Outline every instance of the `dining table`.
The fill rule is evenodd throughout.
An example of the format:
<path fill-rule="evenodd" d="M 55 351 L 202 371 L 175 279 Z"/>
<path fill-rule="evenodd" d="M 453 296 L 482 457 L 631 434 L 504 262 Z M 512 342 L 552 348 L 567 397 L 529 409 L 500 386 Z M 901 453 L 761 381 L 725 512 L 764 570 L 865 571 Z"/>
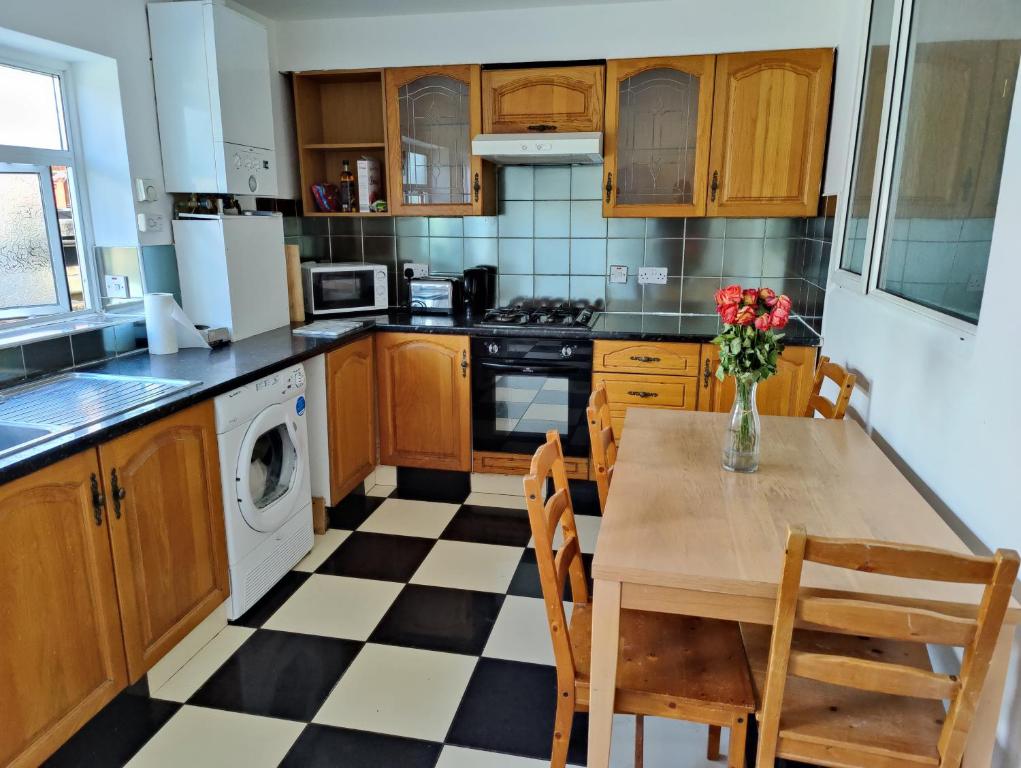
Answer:
<path fill-rule="evenodd" d="M 972 553 L 964 542 L 855 421 L 771 416 L 761 417 L 761 461 L 756 473 L 734 473 L 722 469 L 721 457 L 729 416 L 725 414 L 636 407 L 627 411 L 591 569 L 594 582 L 588 749 L 588 768 L 607 768 L 610 754 L 621 609 L 643 610 L 772 625 L 789 524 L 803 524 L 810 535 L 890 541 Z M 801 583 L 804 594 L 855 599 L 875 599 L 974 618 L 982 586 L 903 579 L 806 563 Z M 964 763 L 967 768 L 987 768 L 991 763 L 1015 626 L 1021 621 L 1021 606 L 1012 600 L 996 646 L 968 740 Z"/>

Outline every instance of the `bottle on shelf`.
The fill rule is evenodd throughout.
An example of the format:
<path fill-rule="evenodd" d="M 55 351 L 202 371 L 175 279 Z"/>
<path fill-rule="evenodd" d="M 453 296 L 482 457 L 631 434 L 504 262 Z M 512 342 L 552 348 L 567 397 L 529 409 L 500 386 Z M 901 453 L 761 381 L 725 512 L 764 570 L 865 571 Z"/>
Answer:
<path fill-rule="evenodd" d="M 341 212 L 354 212 L 358 211 L 358 202 L 355 177 L 350 168 L 350 164 L 348 160 L 342 161 L 342 170 L 339 183 L 339 199 Z"/>

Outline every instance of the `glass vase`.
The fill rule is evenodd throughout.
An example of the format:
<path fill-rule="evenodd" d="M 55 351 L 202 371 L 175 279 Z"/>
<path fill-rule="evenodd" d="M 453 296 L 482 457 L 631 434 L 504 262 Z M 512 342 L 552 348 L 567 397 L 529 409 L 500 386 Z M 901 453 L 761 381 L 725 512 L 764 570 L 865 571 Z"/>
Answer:
<path fill-rule="evenodd" d="M 760 418 L 757 410 L 756 397 L 757 382 L 737 377 L 735 398 L 725 434 L 722 456 L 723 469 L 734 472 L 747 473 L 755 472 L 758 468 L 760 456 Z"/>

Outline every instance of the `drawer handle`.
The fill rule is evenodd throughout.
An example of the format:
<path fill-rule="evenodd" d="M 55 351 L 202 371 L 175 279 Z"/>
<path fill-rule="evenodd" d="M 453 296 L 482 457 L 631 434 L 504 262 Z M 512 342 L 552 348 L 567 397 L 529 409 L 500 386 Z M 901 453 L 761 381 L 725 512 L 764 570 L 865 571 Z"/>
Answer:
<path fill-rule="evenodd" d="M 120 484 L 118 479 L 117 470 L 114 468 L 111 472 L 111 492 L 114 502 L 114 512 L 117 519 L 121 519 L 122 509 L 122 502 L 126 497 L 126 490 Z"/>
<path fill-rule="evenodd" d="M 543 132 L 556 131 L 558 126 L 552 124 L 531 124 L 527 126 L 528 131 L 535 132 Z"/>
<path fill-rule="evenodd" d="M 637 355 L 629 357 L 633 361 L 644 363 L 654 363 L 662 361 L 659 357 L 656 357 L 641 355 Z"/>
<path fill-rule="evenodd" d="M 658 397 L 658 393 L 655 392 L 631 390 L 626 393 L 630 396 L 642 398 L 642 399 Z"/>

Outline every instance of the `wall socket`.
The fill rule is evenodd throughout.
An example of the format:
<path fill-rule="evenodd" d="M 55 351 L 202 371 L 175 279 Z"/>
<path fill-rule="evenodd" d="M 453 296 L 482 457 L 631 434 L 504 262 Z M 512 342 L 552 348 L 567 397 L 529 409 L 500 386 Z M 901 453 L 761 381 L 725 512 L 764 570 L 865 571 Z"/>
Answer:
<path fill-rule="evenodd" d="M 404 270 L 411 269 L 413 273 L 412 277 L 427 277 L 429 273 L 429 269 L 428 264 L 420 263 L 410 262 L 404 265 Z"/>
<path fill-rule="evenodd" d="M 161 214 L 148 213 L 150 214 L 141 213 L 137 213 L 137 221 L 138 231 L 143 233 L 152 232 L 162 232 L 164 225 L 164 216 Z"/>
<path fill-rule="evenodd" d="M 639 284 L 666 284 L 667 280 L 667 269 L 659 267 L 640 267 L 638 270 L 638 280 Z"/>
<path fill-rule="evenodd" d="M 610 268 L 609 283 L 627 283 L 628 269 L 626 265 L 611 265 Z"/>

